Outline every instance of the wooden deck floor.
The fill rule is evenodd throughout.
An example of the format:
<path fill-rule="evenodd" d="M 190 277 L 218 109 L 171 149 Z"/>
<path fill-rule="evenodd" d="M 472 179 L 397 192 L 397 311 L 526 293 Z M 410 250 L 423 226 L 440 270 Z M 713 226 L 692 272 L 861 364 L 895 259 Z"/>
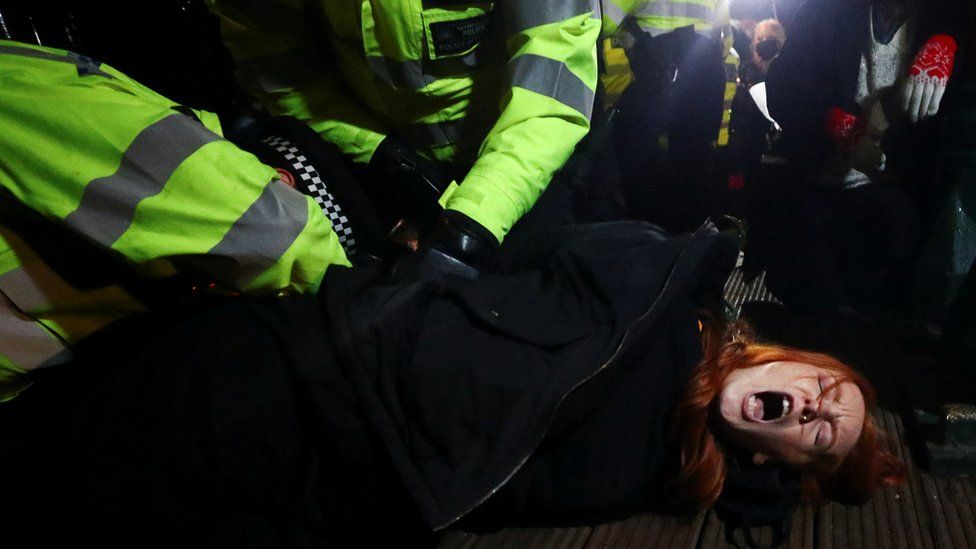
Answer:
<path fill-rule="evenodd" d="M 903 486 L 882 491 L 870 502 L 862 506 L 847 506 L 831 503 L 816 506 L 808 505 L 797 509 L 786 546 L 792 548 L 862 549 L 885 548 L 976 548 L 976 478 L 934 476 L 918 468 L 908 450 L 904 426 L 900 417 L 890 411 L 882 410 L 879 419 L 891 449 L 909 465 L 909 481 Z M 487 534 L 478 534 L 455 530 L 447 531 L 440 539 L 438 549 L 546 548 L 561 549 L 643 548 L 697 548 L 704 549 L 734 547 L 726 541 L 724 524 L 710 511 L 684 520 L 650 514 L 631 517 L 625 520 L 588 527 L 544 529 L 510 528 Z M 762 286 L 761 278 L 745 286 L 739 274 L 734 273 L 725 287 L 727 300 L 737 313 L 743 301 L 773 299 Z M 772 540 L 772 530 L 756 530 L 753 535 L 766 548 Z"/>
<path fill-rule="evenodd" d="M 883 410 L 880 419 L 891 446 L 909 465 L 909 482 L 903 486 L 885 490 L 864 506 L 846 506 L 830 503 L 818 506 L 803 506 L 797 510 L 786 547 L 799 549 L 939 548 L 976 548 L 976 479 L 959 477 L 941 477 L 930 475 L 915 466 L 905 444 L 902 421 L 896 414 Z M 546 529 L 511 528 L 488 534 L 474 534 L 456 530 L 446 532 L 439 542 L 439 549 L 545 548 L 572 549 L 629 548 L 731 548 L 725 537 L 724 526 L 713 511 L 684 520 L 647 514 L 616 522 L 587 527 Z M 754 536 L 766 547 L 772 540 L 772 531 L 756 529 Z"/>

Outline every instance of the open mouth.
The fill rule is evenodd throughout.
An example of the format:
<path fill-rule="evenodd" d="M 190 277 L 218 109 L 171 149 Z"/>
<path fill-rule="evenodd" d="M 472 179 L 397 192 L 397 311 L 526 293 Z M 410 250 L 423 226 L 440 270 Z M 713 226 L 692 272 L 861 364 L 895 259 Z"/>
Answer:
<path fill-rule="evenodd" d="M 743 402 L 743 414 L 747 420 L 758 422 L 768 422 L 777 420 L 788 415 L 793 407 L 793 399 L 789 394 L 775 391 L 761 391 L 750 396 Z"/>

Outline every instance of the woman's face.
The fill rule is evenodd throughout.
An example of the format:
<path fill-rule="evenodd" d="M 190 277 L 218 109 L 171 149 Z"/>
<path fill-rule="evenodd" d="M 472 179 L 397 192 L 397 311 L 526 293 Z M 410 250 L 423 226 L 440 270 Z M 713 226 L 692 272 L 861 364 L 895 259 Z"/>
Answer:
<path fill-rule="evenodd" d="M 828 458 L 841 459 L 851 451 L 859 437 L 865 420 L 866 407 L 862 392 L 853 382 L 837 383 L 839 377 L 835 372 L 803 363 L 789 362 L 773 362 L 766 364 L 734 371 L 724 380 L 719 405 L 724 431 L 732 441 L 756 454 L 756 460 L 774 459 L 795 465 L 801 465 Z"/>

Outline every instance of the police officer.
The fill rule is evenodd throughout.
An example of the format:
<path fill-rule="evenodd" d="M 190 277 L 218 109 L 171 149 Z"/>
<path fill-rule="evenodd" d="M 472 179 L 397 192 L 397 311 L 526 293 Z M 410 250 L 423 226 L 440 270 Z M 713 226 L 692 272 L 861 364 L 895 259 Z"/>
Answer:
<path fill-rule="evenodd" d="M 304 120 L 381 183 L 388 202 L 399 202 L 401 186 L 426 193 L 429 204 L 438 200 L 446 208 L 425 240 L 433 247 L 472 265 L 484 264 L 514 225 L 534 204 L 588 130 L 597 76 L 596 42 L 600 29 L 599 8 L 594 0 L 485 1 L 407 0 L 398 2 L 278 0 L 260 3 L 240 0 L 208 0 L 220 20 L 224 41 L 234 56 L 242 85 L 272 111 Z M 442 185 L 455 179 L 460 185 Z"/>
<path fill-rule="evenodd" d="M 728 140 L 727 128 L 738 58 L 732 51 L 728 3 L 722 0 L 688 1 L 606 0 L 603 4 L 603 22 L 605 35 L 625 37 L 617 40 L 627 46 L 627 58 L 634 75 L 634 82 L 625 89 L 615 106 L 619 113 L 615 118 L 614 145 L 621 172 L 621 184 L 631 212 L 673 231 L 691 230 L 710 214 L 707 196 L 712 152 L 715 145 L 724 146 Z"/>
<path fill-rule="evenodd" d="M 69 362 L 72 345 L 114 320 L 139 311 L 172 297 L 161 286 L 179 272 L 188 284 L 216 287 L 225 291 L 272 295 L 316 291 L 329 265 L 349 265 L 339 239 L 315 201 L 280 183 L 276 171 L 222 138 L 219 120 L 210 112 L 188 110 L 146 88 L 110 67 L 71 52 L 0 40 L 0 106 L 4 129 L 0 134 L 0 308 L 0 400 L 10 399 L 29 382 L 28 371 Z M 145 280 L 159 281 L 143 293 Z"/>

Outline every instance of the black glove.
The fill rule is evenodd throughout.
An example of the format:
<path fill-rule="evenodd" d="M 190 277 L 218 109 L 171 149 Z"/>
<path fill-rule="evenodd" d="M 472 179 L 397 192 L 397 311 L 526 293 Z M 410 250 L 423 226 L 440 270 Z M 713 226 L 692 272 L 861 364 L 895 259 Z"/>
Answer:
<path fill-rule="evenodd" d="M 393 278 L 399 281 L 436 278 L 443 275 L 453 275 L 468 278 L 476 278 L 490 265 L 499 247 L 499 243 L 492 233 L 475 221 L 462 213 L 445 209 L 423 241 L 419 250 L 401 258 L 393 268 Z"/>
<path fill-rule="evenodd" d="M 384 198 L 380 201 L 390 206 L 395 210 L 388 213 L 395 218 L 406 218 L 423 230 L 432 225 L 442 211 L 437 201 L 450 184 L 450 179 L 438 165 L 420 156 L 415 151 L 388 136 L 380 144 L 374 152 L 367 168 L 370 177 L 374 180 L 375 192 Z"/>

